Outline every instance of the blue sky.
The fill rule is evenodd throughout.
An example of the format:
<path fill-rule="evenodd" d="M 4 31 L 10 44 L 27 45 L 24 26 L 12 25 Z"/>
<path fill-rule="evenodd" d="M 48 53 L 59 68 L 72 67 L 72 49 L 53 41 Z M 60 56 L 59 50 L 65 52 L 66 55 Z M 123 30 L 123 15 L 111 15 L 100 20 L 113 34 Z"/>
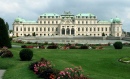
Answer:
<path fill-rule="evenodd" d="M 109 21 L 111 18 L 115 18 L 116 17 L 120 18 L 123 24 L 123 30 L 130 32 L 130 0 L 0 0 L 0 17 L 2 17 L 5 21 L 9 23 L 10 29 L 14 28 L 12 26 L 14 19 L 18 17 L 18 16 L 24 19 L 28 20 L 32 20 L 36 21 L 40 15 L 42 15 L 44 13 L 52 13 L 63 14 L 65 10 L 66 11 L 70 11 L 72 14 L 85 13 L 91 13 L 97 16 L 98 20 L 105 20 Z"/>

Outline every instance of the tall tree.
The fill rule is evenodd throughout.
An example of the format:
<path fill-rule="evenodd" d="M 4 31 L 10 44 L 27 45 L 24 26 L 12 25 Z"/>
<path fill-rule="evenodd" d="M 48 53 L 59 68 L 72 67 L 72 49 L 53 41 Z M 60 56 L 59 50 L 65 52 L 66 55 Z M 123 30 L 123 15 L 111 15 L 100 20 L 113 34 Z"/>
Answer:
<path fill-rule="evenodd" d="M 7 30 L 9 30 L 9 26 L 7 22 L 6 21 L 6 26 Z"/>
<path fill-rule="evenodd" d="M 7 46 L 5 47 L 11 48 L 11 46 L 12 48 L 11 43 L 9 39 L 9 35 L 8 32 L 7 27 L 3 19 L 1 17 L 0 19 L 0 47 Z"/>

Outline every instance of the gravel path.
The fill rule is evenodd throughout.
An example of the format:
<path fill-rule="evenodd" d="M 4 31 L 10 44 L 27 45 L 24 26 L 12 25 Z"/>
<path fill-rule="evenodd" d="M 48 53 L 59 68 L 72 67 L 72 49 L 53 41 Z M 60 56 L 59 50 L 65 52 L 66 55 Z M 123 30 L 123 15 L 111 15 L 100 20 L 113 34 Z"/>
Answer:
<path fill-rule="evenodd" d="M 2 79 L 3 73 L 4 75 L 5 70 L 0 70 L 0 79 Z"/>

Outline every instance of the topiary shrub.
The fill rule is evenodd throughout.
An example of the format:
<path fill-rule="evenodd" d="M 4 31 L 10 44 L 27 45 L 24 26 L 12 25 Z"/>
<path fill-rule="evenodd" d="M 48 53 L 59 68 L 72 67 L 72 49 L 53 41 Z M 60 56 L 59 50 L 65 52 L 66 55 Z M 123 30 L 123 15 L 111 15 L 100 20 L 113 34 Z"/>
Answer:
<path fill-rule="evenodd" d="M 32 59 L 33 55 L 33 51 L 29 49 L 25 48 L 27 49 L 22 49 L 19 53 L 19 55 L 22 61 L 30 61 Z"/>
<path fill-rule="evenodd" d="M 123 47 L 123 46 L 122 42 L 115 42 L 113 45 L 115 49 L 122 49 Z"/>

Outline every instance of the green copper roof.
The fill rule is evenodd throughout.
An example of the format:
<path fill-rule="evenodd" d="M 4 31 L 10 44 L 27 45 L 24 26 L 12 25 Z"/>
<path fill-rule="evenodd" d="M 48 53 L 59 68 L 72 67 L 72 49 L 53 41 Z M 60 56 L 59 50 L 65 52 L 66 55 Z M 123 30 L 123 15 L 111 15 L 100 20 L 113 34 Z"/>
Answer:
<path fill-rule="evenodd" d="M 18 17 L 18 18 L 15 19 L 15 22 L 19 22 L 26 23 L 27 25 L 27 23 L 31 24 L 34 23 L 38 23 L 35 21 L 27 21 L 24 19 Z"/>
<path fill-rule="evenodd" d="M 19 18 L 19 17 L 15 19 L 15 22 L 24 22 L 25 20 L 21 18 Z"/>
<path fill-rule="evenodd" d="M 97 23 L 102 24 L 108 24 L 112 22 L 107 21 L 100 21 Z"/>
<path fill-rule="evenodd" d="M 46 13 L 41 15 L 42 16 L 61 16 L 55 13 Z"/>
<path fill-rule="evenodd" d="M 117 18 L 117 17 L 113 19 L 110 19 L 111 23 L 121 23 L 121 22 L 120 18 Z"/>
<path fill-rule="evenodd" d="M 81 13 L 75 16 L 96 16 L 90 13 Z"/>
<path fill-rule="evenodd" d="M 35 21 L 25 21 L 22 23 L 38 23 Z"/>

